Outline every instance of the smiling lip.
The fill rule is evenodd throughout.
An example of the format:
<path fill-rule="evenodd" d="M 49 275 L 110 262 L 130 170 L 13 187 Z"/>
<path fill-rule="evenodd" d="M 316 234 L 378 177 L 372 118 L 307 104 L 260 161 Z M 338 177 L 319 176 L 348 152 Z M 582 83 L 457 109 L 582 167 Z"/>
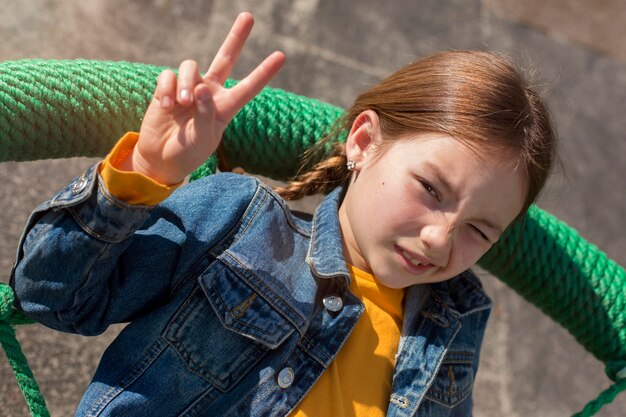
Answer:
<path fill-rule="evenodd" d="M 414 253 L 408 251 L 394 244 L 395 253 L 400 257 L 402 266 L 410 273 L 416 275 L 420 275 L 426 272 L 435 267 L 435 265 L 431 263 L 426 259 Z M 413 264 L 414 261 L 419 261 L 418 265 Z"/>

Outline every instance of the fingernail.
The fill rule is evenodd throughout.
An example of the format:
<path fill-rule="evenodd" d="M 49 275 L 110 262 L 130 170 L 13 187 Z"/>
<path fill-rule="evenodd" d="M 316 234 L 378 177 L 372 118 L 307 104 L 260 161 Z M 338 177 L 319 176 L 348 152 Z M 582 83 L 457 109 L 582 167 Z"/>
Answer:
<path fill-rule="evenodd" d="M 187 100 L 189 98 L 190 94 L 188 89 L 182 89 L 180 92 L 180 99 L 183 100 Z"/>
<path fill-rule="evenodd" d="M 171 98 L 168 96 L 166 96 L 161 99 L 161 104 L 163 108 L 168 108 L 171 106 L 172 102 Z"/>

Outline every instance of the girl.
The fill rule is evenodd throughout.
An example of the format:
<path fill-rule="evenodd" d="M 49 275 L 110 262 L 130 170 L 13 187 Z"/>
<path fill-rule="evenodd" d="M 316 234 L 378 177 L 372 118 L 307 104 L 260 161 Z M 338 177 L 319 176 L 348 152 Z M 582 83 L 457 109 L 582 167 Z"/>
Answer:
<path fill-rule="evenodd" d="M 32 214 L 21 242 L 11 280 L 17 296 L 17 306 L 42 323 L 59 330 L 90 335 L 100 334 L 110 323 L 131 322 L 107 350 L 77 411 L 77 416 L 470 416 L 480 347 L 491 303 L 470 268 L 498 239 L 505 228 L 523 215 L 544 185 L 554 159 L 555 139 L 543 102 L 504 59 L 482 52 L 452 52 L 435 55 L 407 66 L 357 98 L 336 128 L 350 131 L 344 145 L 338 146 L 333 156 L 277 193 L 253 178 L 224 172 L 173 190 L 217 148 L 227 122 L 279 71 L 285 56 L 275 52 L 233 89 L 222 88 L 252 27 L 252 16 L 241 14 L 204 77 L 193 60 L 182 62 L 178 73 L 163 71 L 139 132 L 125 135 L 102 163 L 84 173 Z M 292 199 L 318 191 L 329 193 L 310 220 L 290 211 L 281 196 Z"/>

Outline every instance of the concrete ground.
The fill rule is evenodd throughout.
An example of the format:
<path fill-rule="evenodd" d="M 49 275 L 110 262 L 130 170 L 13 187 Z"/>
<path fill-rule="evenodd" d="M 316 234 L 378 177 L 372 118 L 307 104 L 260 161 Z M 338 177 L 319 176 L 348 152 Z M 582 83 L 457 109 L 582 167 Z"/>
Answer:
<path fill-rule="evenodd" d="M 286 52 L 289 62 L 271 85 L 347 107 L 356 94 L 407 62 L 433 52 L 448 49 L 486 49 L 502 51 L 514 56 L 522 67 L 532 70 L 552 109 L 561 139 L 561 153 L 566 173 L 556 176 L 540 205 L 578 229 L 581 234 L 622 265 L 626 264 L 626 184 L 626 148 L 624 106 L 626 102 L 626 8 L 623 0 L 592 2 L 565 0 L 542 1 L 488 0 L 343 0 L 266 0 L 262 1 L 216 0 L 95 0 L 79 1 L 43 0 L 16 1 L 0 0 L 0 60 L 31 58 L 86 58 L 133 61 L 174 66 L 190 56 L 206 67 L 238 11 L 251 10 L 258 22 L 233 78 L 241 77 L 266 54 L 277 48 Z M 481 365 L 475 388 L 476 417 L 570 416 L 609 385 L 601 363 L 583 350 L 569 334 L 498 281 L 486 275 L 483 280 L 496 305 L 486 335 Z M 120 327 L 113 328 L 101 337 L 87 338 L 57 333 L 36 325 L 21 327 L 17 332 L 54 417 L 71 415 L 103 351 Z M 21 230 L 31 209 L 96 160 L 82 158 L 56 161 L 0 164 L 0 183 L 2 187 L 0 209 L 0 279 L 6 282 Z M 27 416 L 27 410 L 5 360 L 0 359 L 0 417 Z M 597 416 L 626 416 L 626 393 Z"/>

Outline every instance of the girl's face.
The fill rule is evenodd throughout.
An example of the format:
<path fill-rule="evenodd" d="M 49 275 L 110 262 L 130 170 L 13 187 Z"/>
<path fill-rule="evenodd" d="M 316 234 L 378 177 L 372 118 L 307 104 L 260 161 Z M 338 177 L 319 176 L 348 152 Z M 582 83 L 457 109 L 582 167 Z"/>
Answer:
<path fill-rule="evenodd" d="M 421 133 L 402 140 L 397 140 L 378 157 L 372 151 L 375 144 L 352 137 L 353 131 L 346 142 L 347 157 L 357 162 L 355 173 L 339 210 L 339 217 L 346 261 L 361 269 L 373 273 L 382 284 L 394 288 L 401 288 L 420 283 L 430 283 L 450 279 L 473 265 L 498 239 L 502 232 L 514 219 L 523 207 L 525 195 L 525 180 L 514 158 L 492 153 L 482 156 L 448 135 L 433 133 Z"/>

